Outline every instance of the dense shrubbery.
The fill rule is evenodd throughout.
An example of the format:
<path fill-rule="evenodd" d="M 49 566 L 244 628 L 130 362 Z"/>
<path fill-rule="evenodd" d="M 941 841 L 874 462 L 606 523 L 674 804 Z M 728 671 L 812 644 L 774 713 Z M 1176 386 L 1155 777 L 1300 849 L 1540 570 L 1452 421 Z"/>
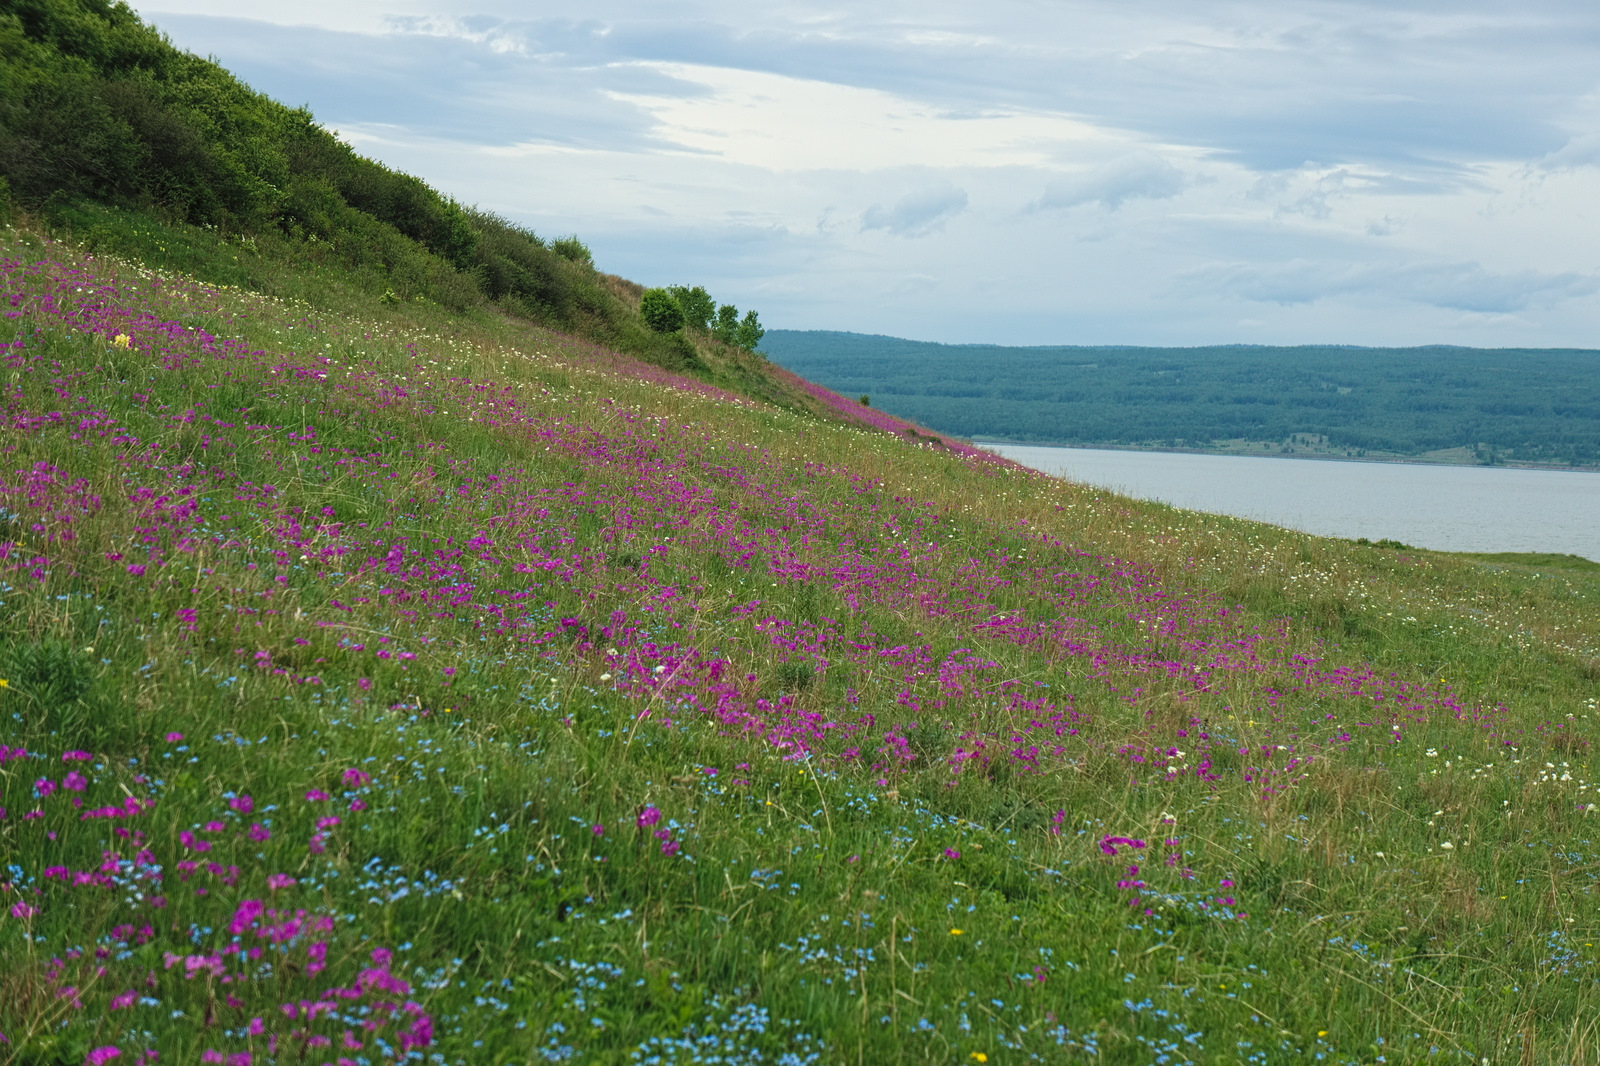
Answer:
<path fill-rule="evenodd" d="M 474 269 L 477 231 L 466 211 L 419 180 L 358 156 L 315 122 L 308 110 L 287 108 L 248 88 L 217 65 L 178 50 L 123 5 L 91 0 L 18 0 L 0 18 L 0 47 L 9 75 L 0 88 L 0 167 L 17 202 L 36 208 L 75 198 L 160 209 L 167 218 L 246 231 L 271 226 L 325 240 L 361 235 L 363 217 L 383 223 L 460 269 Z"/>
<path fill-rule="evenodd" d="M 272 238 L 282 255 L 281 240 L 334 257 L 368 275 L 377 298 L 391 300 L 424 298 L 458 310 L 489 299 L 511 313 L 573 332 L 673 369 L 704 369 L 690 342 L 645 328 L 626 293 L 595 269 L 590 249 L 575 234 L 549 241 L 495 214 L 460 205 L 420 180 L 360 156 L 316 123 L 309 110 L 287 107 L 255 92 L 215 64 L 180 51 L 123 5 L 96 0 L 10 0 L 0 7 L 0 52 L 8 76 L 0 84 L 0 216 L 10 216 L 12 204 L 105 250 L 138 256 L 148 250 L 119 239 L 145 223 L 106 216 L 98 207 L 134 212 L 154 224 L 203 226 L 226 239 Z M 752 311 L 725 339 L 751 351 L 762 334 Z M 211 280 L 248 283 L 248 279 L 216 275 L 214 256 L 182 264 Z"/>

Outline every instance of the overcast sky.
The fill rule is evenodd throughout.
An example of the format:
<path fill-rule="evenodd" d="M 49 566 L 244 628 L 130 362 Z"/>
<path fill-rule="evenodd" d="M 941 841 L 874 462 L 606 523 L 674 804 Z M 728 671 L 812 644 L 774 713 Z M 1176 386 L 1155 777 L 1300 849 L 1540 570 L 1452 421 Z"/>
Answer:
<path fill-rule="evenodd" d="M 703 283 L 719 299 L 758 309 L 769 328 L 842 329 L 952 342 L 1173 344 L 1248 343 L 1454 344 L 1600 347 L 1600 7 L 1591 0 L 1299 2 L 1295 0 L 988 0 L 808 4 L 684 0 L 671 4 L 594 0 L 584 5 L 494 0 L 152 0 L 135 6 L 179 46 L 217 59 L 259 90 L 312 111 L 362 152 L 551 236 L 577 232 L 604 268 L 646 284 Z"/>

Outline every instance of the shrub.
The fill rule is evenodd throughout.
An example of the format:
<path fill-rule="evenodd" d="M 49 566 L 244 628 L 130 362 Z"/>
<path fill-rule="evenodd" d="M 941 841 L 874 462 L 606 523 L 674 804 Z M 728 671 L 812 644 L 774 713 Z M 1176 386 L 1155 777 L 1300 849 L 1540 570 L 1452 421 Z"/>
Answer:
<path fill-rule="evenodd" d="M 551 242 L 551 250 L 560 256 L 573 262 L 584 264 L 592 264 L 592 255 L 590 249 L 575 234 L 564 237 L 558 238 Z"/>
<path fill-rule="evenodd" d="M 640 307 L 641 316 L 650 329 L 658 333 L 673 333 L 682 328 L 685 322 L 685 316 L 678 303 L 667 290 L 659 288 L 647 289 L 642 295 Z"/>

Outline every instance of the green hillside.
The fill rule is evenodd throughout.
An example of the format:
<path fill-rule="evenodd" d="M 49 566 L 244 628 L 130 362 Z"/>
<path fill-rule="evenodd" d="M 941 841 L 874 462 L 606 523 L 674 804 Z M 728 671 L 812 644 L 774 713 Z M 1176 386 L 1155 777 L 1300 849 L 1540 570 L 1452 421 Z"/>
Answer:
<path fill-rule="evenodd" d="M 1464 557 L 1326 539 L 1137 501 L 1045 477 L 826 391 L 704 331 L 660 333 L 625 351 L 593 339 L 638 320 L 639 289 L 566 258 L 563 277 L 614 296 L 610 319 L 494 299 L 458 268 L 403 296 L 367 254 L 295 231 L 289 213 L 233 231 L 124 189 L 18 200 L 0 239 L 0 446 L 0 1063 L 1058 1063 L 1592 1063 L 1600 1046 L 1596 719 L 1600 714 L 1600 571 L 1568 555 Z M 66 67 L 83 34 L 41 35 L 38 8 L 5 5 L 6 48 Z M 42 9 L 127 35 L 154 40 L 124 10 L 54 3 Z M 443 272 L 440 253 L 401 233 L 411 262 Z M 696 355 L 674 367 L 659 354 L 676 337 Z"/>
<path fill-rule="evenodd" d="M 451 311 L 485 309 L 559 329 L 654 363 L 786 402 L 806 402 L 774 391 L 770 377 L 748 353 L 761 336 L 757 315 L 713 304 L 689 330 L 653 330 L 638 314 L 643 287 L 596 270 L 587 246 L 575 236 L 545 239 L 496 215 L 459 204 L 417 179 L 360 156 L 320 126 L 308 110 L 285 106 L 253 91 L 216 64 L 179 50 L 123 4 L 93 0 L 5 0 L 0 10 L 0 215 L 18 211 L 89 248 L 183 271 L 208 281 L 291 297 L 305 295 L 330 280 L 314 268 L 332 270 L 337 284 L 373 301 L 434 304 Z"/>
<path fill-rule="evenodd" d="M 947 345 L 849 333 L 781 330 L 767 334 L 765 349 L 783 365 L 843 394 L 868 394 L 875 406 L 953 434 L 986 440 L 1085 445 L 1137 446 L 1229 451 L 1270 449 L 1295 453 L 1438 458 L 1461 462 L 1526 462 L 1600 466 L 1600 351 L 1557 349 L 1396 348 L 1227 346 L 1188 348 Z"/>

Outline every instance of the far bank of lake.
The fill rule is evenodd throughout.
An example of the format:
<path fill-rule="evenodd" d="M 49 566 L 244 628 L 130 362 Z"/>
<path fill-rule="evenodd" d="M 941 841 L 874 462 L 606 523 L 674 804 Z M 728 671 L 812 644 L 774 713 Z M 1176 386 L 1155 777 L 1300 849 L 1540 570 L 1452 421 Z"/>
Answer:
<path fill-rule="evenodd" d="M 1247 457 L 1203 454 L 983 444 L 1000 455 L 1043 472 L 1188 509 L 1228 514 L 1327 536 L 1392 540 L 1441 551 L 1569 553 L 1600 561 L 1600 473 L 1495 467 Z"/>

